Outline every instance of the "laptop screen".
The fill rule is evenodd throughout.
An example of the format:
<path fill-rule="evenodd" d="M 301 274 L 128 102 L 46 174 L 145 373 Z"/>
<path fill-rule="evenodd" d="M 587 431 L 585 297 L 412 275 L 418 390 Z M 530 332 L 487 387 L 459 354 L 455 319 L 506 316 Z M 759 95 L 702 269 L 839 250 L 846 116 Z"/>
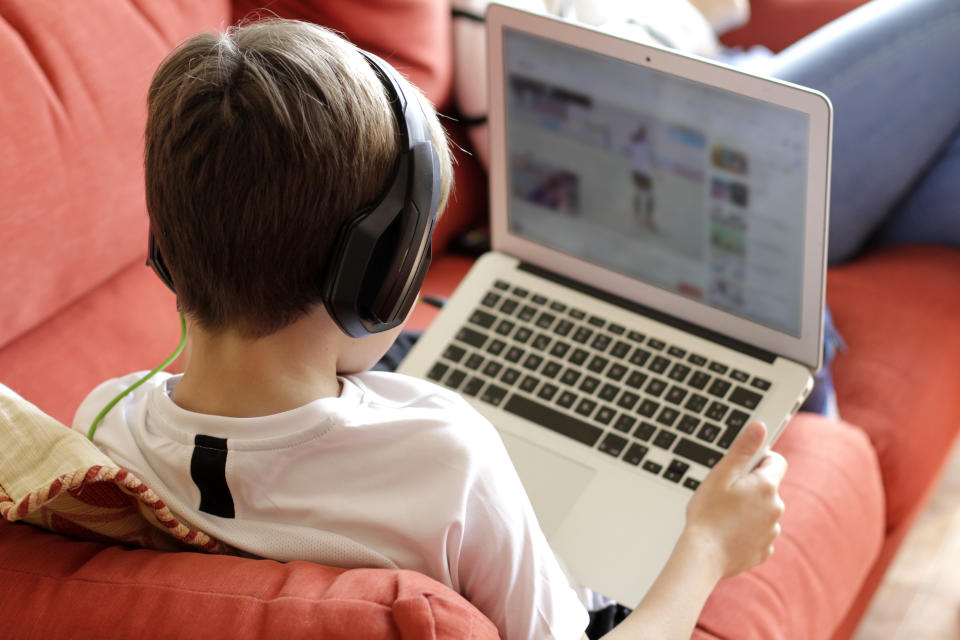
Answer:
<path fill-rule="evenodd" d="M 508 28 L 504 30 L 504 69 L 508 174 L 508 222 L 511 233 L 799 338 L 801 330 L 804 219 L 809 126 L 807 114 Z"/>

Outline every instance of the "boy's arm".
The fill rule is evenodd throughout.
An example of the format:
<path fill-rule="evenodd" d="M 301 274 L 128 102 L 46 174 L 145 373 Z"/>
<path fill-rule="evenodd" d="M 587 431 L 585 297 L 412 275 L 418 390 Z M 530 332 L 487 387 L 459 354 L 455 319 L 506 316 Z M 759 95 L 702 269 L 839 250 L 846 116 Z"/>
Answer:
<path fill-rule="evenodd" d="M 725 456 L 709 474 L 688 505 L 686 526 L 670 558 L 649 592 L 626 619 L 604 638 L 615 640 L 656 639 L 663 640 L 690 638 L 706 600 L 720 579 L 737 574 L 765 561 L 773 552 L 773 544 L 780 531 L 779 519 L 785 507 L 776 492 L 786 470 L 786 462 L 779 454 L 771 453 L 749 474 L 746 466 L 765 440 L 766 429 L 761 423 L 752 423 L 744 431 Z"/>

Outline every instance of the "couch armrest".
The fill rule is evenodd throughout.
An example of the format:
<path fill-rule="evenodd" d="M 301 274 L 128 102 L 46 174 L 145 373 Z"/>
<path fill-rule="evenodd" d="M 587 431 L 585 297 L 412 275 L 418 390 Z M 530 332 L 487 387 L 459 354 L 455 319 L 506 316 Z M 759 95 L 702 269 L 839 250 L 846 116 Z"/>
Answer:
<path fill-rule="evenodd" d="M 744 26 L 726 33 L 721 39 L 725 45 L 748 47 L 754 45 L 763 45 L 776 52 L 781 50 L 820 27 L 863 4 L 867 0 L 751 0 L 751 17 Z"/>

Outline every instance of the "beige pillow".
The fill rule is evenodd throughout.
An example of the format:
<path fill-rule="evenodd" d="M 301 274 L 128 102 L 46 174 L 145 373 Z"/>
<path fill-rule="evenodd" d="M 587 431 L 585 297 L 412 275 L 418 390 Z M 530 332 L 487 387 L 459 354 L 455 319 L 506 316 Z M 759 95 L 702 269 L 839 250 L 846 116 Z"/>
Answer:
<path fill-rule="evenodd" d="M 230 552 L 229 548 L 218 540 L 179 521 L 154 492 L 135 476 L 117 466 L 82 435 L 52 418 L 0 383 L 0 517 L 11 522 L 21 521 L 76 538 L 162 550 L 200 550 L 217 553 Z"/>

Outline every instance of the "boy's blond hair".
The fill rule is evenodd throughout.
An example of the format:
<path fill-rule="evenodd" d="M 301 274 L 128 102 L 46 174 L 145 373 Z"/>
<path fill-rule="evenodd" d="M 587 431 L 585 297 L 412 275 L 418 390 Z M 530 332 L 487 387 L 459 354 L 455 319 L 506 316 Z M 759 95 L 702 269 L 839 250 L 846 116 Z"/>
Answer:
<path fill-rule="evenodd" d="M 320 284 L 332 243 L 341 224 L 354 213 L 376 201 L 392 175 L 398 152 L 397 128 L 383 84 L 355 47 L 328 29 L 304 22 L 272 19 L 232 28 L 222 35 L 201 34 L 186 41 L 166 58 L 154 76 L 149 92 L 145 158 L 147 204 L 153 234 L 175 284 L 181 309 L 209 332 L 232 328 L 249 337 L 263 337 L 283 328 L 321 303 Z M 428 102 L 423 103 L 441 163 L 441 212 L 452 186 L 452 167 L 446 136 Z"/>

